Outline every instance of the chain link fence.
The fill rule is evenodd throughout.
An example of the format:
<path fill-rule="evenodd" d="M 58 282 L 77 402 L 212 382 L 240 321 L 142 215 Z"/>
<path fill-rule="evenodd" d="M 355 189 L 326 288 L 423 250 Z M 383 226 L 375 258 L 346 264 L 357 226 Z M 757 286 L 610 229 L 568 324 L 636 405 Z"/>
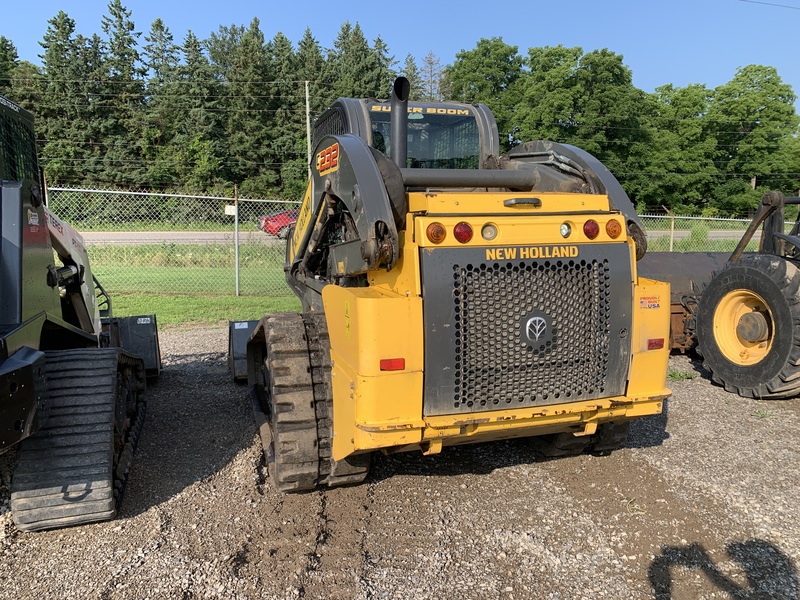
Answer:
<path fill-rule="evenodd" d="M 178 195 L 126 191 L 48 188 L 48 205 L 51 211 L 77 229 L 83 237 L 89 251 L 93 273 L 110 294 L 126 293 L 212 295 L 292 296 L 284 278 L 285 236 L 294 221 L 299 203 L 265 199 Z"/>
<path fill-rule="evenodd" d="M 734 219 L 657 215 L 646 215 L 639 215 L 647 231 L 648 243 L 648 252 L 733 252 L 751 221 L 747 219 Z M 747 247 L 745 251 L 756 251 L 758 246 L 759 235 L 755 235 Z"/>
<path fill-rule="evenodd" d="M 93 272 L 111 294 L 128 293 L 205 295 L 247 295 L 271 297 L 293 296 L 284 279 L 285 236 L 294 221 L 299 202 L 249 198 L 179 195 L 124 191 L 48 188 L 48 203 L 51 211 L 81 232 L 89 249 Z M 641 215 L 648 234 L 648 250 L 656 252 L 674 251 L 729 252 L 735 248 L 750 220 L 650 215 Z M 756 250 L 758 242 L 756 238 L 747 249 Z"/>

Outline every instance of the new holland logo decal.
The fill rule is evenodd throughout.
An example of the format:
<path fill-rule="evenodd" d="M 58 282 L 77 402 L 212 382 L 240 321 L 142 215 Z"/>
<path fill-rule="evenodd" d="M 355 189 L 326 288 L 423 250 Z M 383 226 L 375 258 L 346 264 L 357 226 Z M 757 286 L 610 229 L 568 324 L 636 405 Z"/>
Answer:
<path fill-rule="evenodd" d="M 522 341 L 533 348 L 537 350 L 547 346 L 553 340 L 554 330 L 552 319 L 547 315 L 540 311 L 534 311 L 522 317 L 520 324 L 520 332 Z"/>
<path fill-rule="evenodd" d="M 558 246 L 536 246 L 514 247 L 485 248 L 485 260 L 489 261 L 498 260 L 535 259 L 566 258 L 574 258 L 578 256 L 579 252 L 578 246 L 570 245 L 562 245 Z"/>

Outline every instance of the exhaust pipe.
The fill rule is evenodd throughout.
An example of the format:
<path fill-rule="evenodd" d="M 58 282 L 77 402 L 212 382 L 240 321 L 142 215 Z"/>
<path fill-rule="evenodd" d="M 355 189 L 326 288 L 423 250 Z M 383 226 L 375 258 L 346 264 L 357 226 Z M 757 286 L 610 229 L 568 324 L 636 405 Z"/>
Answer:
<path fill-rule="evenodd" d="M 410 84 L 407 78 L 403 77 L 398 77 L 395 81 L 392 88 L 391 103 L 390 148 L 391 158 L 400 169 L 406 168 L 407 156 L 408 100 L 410 92 Z"/>

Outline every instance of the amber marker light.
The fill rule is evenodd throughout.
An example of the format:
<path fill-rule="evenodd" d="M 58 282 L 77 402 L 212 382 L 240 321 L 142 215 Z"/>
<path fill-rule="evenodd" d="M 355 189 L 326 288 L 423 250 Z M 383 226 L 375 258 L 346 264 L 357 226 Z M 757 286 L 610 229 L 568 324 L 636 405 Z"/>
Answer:
<path fill-rule="evenodd" d="M 429 241 L 435 244 L 439 244 L 443 242 L 446 237 L 446 230 L 442 224 L 438 222 L 434 222 L 429 224 L 426 230 L 426 234 Z"/>
<path fill-rule="evenodd" d="M 461 243 L 468 243 L 472 239 L 473 235 L 473 229 L 468 223 L 464 222 L 459 222 L 454 228 L 454 238 Z"/>
<path fill-rule="evenodd" d="M 606 223 L 606 232 L 611 239 L 617 239 L 621 235 L 622 231 L 622 227 L 620 223 L 616 220 L 612 219 Z"/>
<path fill-rule="evenodd" d="M 595 239 L 599 234 L 600 229 L 598 223 L 595 221 L 590 219 L 585 222 L 583 227 L 583 231 L 587 238 L 591 240 Z"/>

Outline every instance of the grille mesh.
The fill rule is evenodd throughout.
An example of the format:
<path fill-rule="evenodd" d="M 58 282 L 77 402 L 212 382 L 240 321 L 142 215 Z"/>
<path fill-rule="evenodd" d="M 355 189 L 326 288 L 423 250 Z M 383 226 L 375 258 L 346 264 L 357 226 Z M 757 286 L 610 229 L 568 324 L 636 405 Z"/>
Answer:
<path fill-rule="evenodd" d="M 572 401 L 598 397 L 603 393 L 609 366 L 610 306 L 610 274 L 607 260 L 566 260 L 531 263 L 493 263 L 476 265 L 454 266 L 453 281 L 456 339 L 454 408 L 458 409 L 485 410 Z M 546 344 L 534 348 L 523 341 L 521 330 L 525 317 L 535 312 L 548 315 L 551 336 Z"/>

